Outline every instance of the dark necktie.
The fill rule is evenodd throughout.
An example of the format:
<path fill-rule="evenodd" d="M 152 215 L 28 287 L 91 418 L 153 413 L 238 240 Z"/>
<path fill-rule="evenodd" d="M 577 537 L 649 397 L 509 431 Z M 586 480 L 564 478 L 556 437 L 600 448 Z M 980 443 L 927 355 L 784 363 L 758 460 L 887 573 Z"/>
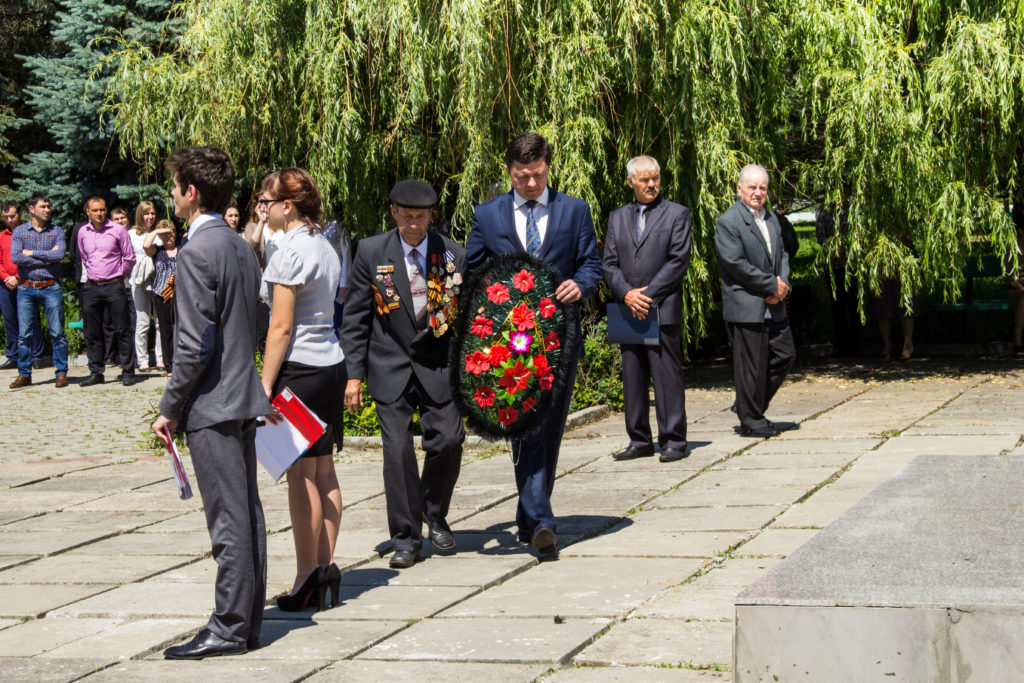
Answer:
<path fill-rule="evenodd" d="M 541 247 L 541 241 L 536 219 L 534 213 L 534 209 L 537 204 L 537 200 L 529 200 L 524 203 L 528 207 L 527 218 L 527 251 L 533 256 L 537 256 Z"/>
<path fill-rule="evenodd" d="M 427 303 L 427 287 L 419 261 L 420 255 L 417 249 L 412 249 L 409 254 L 410 263 L 412 267 L 412 276 L 410 279 L 410 288 L 413 302 L 415 319 L 418 328 L 422 329 L 424 314 Z"/>

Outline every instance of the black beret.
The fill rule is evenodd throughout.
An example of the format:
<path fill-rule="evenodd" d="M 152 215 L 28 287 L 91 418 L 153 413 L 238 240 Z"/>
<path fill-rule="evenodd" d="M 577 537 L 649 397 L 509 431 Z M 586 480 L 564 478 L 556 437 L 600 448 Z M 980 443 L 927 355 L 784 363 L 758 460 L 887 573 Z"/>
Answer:
<path fill-rule="evenodd" d="M 431 208 L 438 203 L 437 195 L 431 186 L 422 180 L 403 180 L 395 184 L 390 193 L 390 202 L 398 206 L 408 208 Z"/>

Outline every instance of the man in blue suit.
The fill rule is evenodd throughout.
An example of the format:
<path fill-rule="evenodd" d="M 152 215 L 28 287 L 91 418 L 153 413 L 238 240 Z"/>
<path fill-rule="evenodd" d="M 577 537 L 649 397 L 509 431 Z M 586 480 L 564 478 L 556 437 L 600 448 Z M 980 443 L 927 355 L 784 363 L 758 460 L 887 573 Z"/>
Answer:
<path fill-rule="evenodd" d="M 476 207 L 472 230 L 466 245 L 469 270 L 480 266 L 491 257 L 510 252 L 526 252 L 544 261 L 559 272 L 562 279 L 555 292 L 556 298 L 564 304 L 573 305 L 594 295 L 603 275 L 589 204 L 581 200 L 558 192 L 547 186 L 552 153 L 549 143 L 540 134 L 528 133 L 513 139 L 506 150 L 505 161 L 513 190 Z M 557 557 L 556 524 L 550 501 L 554 483 L 559 450 L 575 379 L 577 363 L 583 344 L 578 328 L 575 347 L 565 349 L 572 359 L 563 394 L 555 399 L 548 422 L 537 434 L 513 443 L 515 475 L 519 497 L 517 520 L 520 541 L 531 543 L 544 559 Z"/>

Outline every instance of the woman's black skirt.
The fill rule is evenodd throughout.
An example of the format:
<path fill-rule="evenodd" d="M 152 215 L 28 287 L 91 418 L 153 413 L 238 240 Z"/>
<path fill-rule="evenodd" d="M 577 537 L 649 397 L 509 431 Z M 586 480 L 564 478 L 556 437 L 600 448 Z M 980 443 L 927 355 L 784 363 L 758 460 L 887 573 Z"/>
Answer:
<path fill-rule="evenodd" d="M 344 394 L 347 381 L 344 361 L 329 367 L 312 366 L 286 360 L 282 364 L 273 388 L 273 395 L 277 396 L 285 386 L 327 425 L 325 432 L 302 457 L 317 457 L 332 454 L 332 446 L 336 443 L 338 450 L 342 449 L 344 430 Z"/>

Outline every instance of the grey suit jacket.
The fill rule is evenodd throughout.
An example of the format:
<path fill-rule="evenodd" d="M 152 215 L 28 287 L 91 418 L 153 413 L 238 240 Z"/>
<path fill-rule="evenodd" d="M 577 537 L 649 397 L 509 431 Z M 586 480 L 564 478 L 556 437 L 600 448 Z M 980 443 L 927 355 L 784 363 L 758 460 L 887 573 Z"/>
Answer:
<path fill-rule="evenodd" d="M 783 244 L 780 225 L 774 212 L 766 211 L 766 221 L 771 242 L 770 253 L 750 211 L 741 201 L 737 200 L 716 222 L 715 241 L 720 263 L 722 288 L 723 314 L 726 322 L 743 323 L 764 323 L 766 307 L 775 322 L 786 319 L 785 303 L 781 302 L 768 306 L 763 299 L 775 293 L 777 286 L 777 277 L 789 284 L 790 266 Z"/>
<path fill-rule="evenodd" d="M 613 211 L 609 217 L 603 260 L 603 272 L 617 302 L 622 302 L 629 290 L 647 286 L 644 295 L 651 297 L 658 308 L 660 325 L 677 325 L 682 323 L 681 285 L 689 264 L 691 247 L 691 222 L 688 208 L 660 197 L 649 205 L 644 232 L 638 243 L 635 228 L 638 204 L 634 201 Z"/>
<path fill-rule="evenodd" d="M 257 338 L 256 307 L 260 281 L 259 264 L 250 246 L 222 220 L 214 219 L 192 230 L 188 242 L 178 251 L 175 281 L 175 315 L 173 372 L 160 403 L 160 414 L 180 421 L 180 429 L 194 430 L 233 420 L 253 418 L 271 413 L 272 408 L 263 389 L 255 364 Z"/>
<path fill-rule="evenodd" d="M 416 328 L 413 311 L 413 305 L 404 253 L 397 228 L 384 234 L 363 239 L 358 244 L 349 280 L 341 333 L 348 379 L 366 379 L 368 389 L 375 401 L 386 404 L 399 400 L 413 373 L 434 402 L 443 403 L 451 400 L 448 364 L 448 351 L 452 330 L 437 338 L 429 328 L 420 331 Z M 447 251 L 454 255 L 455 272 L 466 273 L 466 251 L 451 240 L 434 232 L 428 232 L 426 261 L 429 269 L 432 255 L 443 255 Z M 386 290 L 386 285 L 375 280 L 376 276 L 388 267 L 391 281 L 400 299 L 399 307 L 384 314 L 378 312 L 374 297 L 374 285 Z"/>

